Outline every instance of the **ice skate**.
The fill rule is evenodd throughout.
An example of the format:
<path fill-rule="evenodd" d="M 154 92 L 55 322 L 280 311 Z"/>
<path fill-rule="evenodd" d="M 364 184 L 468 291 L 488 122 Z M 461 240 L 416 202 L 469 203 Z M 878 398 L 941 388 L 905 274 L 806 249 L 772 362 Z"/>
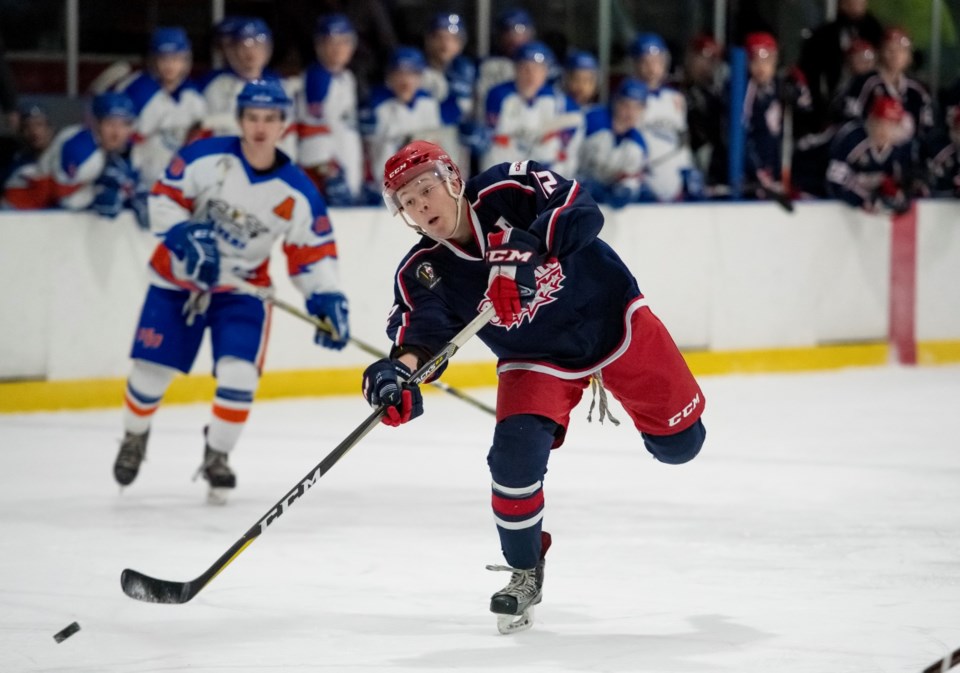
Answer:
<path fill-rule="evenodd" d="M 228 464 L 228 453 L 217 451 L 206 445 L 205 449 L 204 462 L 199 472 L 209 484 L 208 503 L 222 505 L 226 503 L 228 494 L 236 487 L 236 476 Z"/>
<path fill-rule="evenodd" d="M 512 573 L 507 585 L 491 597 L 490 610 L 497 615 L 497 629 L 502 634 L 510 634 L 530 629 L 534 622 L 534 607 L 541 602 L 545 562 L 545 555 L 551 543 L 550 533 L 542 532 L 541 558 L 536 567 L 531 569 L 520 569 L 499 565 L 487 565 L 486 569 L 494 571 L 508 571 Z"/>
<path fill-rule="evenodd" d="M 114 466 L 114 477 L 121 487 L 130 485 L 135 479 L 144 460 L 149 432 L 141 434 L 126 432 L 121 444 Z"/>

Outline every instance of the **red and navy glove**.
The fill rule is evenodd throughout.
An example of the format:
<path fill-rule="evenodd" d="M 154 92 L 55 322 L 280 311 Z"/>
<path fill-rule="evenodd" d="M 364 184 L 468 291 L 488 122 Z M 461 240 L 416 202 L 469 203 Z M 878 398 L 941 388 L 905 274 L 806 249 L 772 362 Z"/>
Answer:
<path fill-rule="evenodd" d="M 423 401 L 419 385 L 407 383 L 413 374 L 408 367 L 399 360 L 385 358 L 375 362 L 367 367 L 363 374 L 362 391 L 365 398 L 372 407 L 386 406 L 386 415 L 380 420 L 387 425 L 396 426 L 407 422 L 423 414 Z"/>
<path fill-rule="evenodd" d="M 510 325 L 518 320 L 523 307 L 531 303 L 536 294 L 536 284 L 535 269 L 544 261 L 538 250 L 540 242 L 535 236 L 523 230 L 514 228 L 488 234 L 485 260 L 490 269 L 488 285 L 486 296 L 492 302 L 494 309 L 501 324 Z"/>

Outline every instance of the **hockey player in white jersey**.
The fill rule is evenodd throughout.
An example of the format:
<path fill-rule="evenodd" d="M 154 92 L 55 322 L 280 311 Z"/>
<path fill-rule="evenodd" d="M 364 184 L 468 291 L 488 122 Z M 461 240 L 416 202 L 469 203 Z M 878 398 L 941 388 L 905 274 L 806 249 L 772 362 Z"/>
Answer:
<path fill-rule="evenodd" d="M 497 35 L 496 53 L 482 60 L 479 65 L 476 87 L 477 112 L 482 121 L 485 111 L 484 105 L 490 90 L 495 86 L 513 80 L 516 74 L 515 67 L 515 54 L 519 48 L 535 39 L 536 29 L 533 19 L 526 10 L 519 8 L 509 8 L 499 14 L 495 22 Z"/>
<path fill-rule="evenodd" d="M 579 165 L 579 180 L 597 202 L 619 207 L 644 200 L 653 200 L 645 198 L 644 173 L 647 155 L 646 142 L 637 127 L 641 123 L 647 97 L 647 87 L 641 80 L 630 78 L 623 81 L 615 93 L 609 106 L 596 106 L 585 114 L 585 138 L 580 148 Z"/>
<path fill-rule="evenodd" d="M 141 172 L 141 181 L 150 186 L 159 178 L 177 150 L 186 142 L 190 133 L 195 131 L 206 114 L 206 104 L 198 89 L 188 77 L 192 59 L 192 46 L 184 30 L 179 27 L 160 27 L 151 35 L 147 70 L 132 74 L 118 84 L 116 89 L 130 97 L 137 113 L 131 155 L 132 164 Z"/>
<path fill-rule="evenodd" d="M 123 424 L 126 432 L 114 465 L 115 479 L 124 486 L 133 482 L 144 459 L 151 420 L 176 372 L 189 373 L 207 327 L 210 331 L 216 386 L 200 473 L 210 483 L 210 502 L 221 502 L 237 482 L 228 460 L 247 419 L 263 364 L 270 322 L 270 308 L 257 297 L 233 291 L 231 276 L 259 286 L 269 286 L 268 261 L 275 242 L 283 238 L 291 281 L 305 295 L 308 312 L 329 323 L 330 333 L 318 330 L 315 341 L 326 348 L 342 349 L 349 339 L 348 306 L 339 284 L 336 244 L 325 204 L 308 177 L 277 147 L 292 103 L 276 80 L 248 82 L 237 99 L 241 136 L 201 139 L 181 149 L 154 188 L 149 202 L 151 231 L 161 240 L 150 261 L 150 283 L 132 346 L 133 367 L 127 382 Z"/>
<path fill-rule="evenodd" d="M 395 49 L 389 59 L 385 84 L 374 88 L 369 99 L 361 108 L 360 116 L 361 130 L 365 140 L 371 175 L 381 175 L 386 160 L 411 140 L 419 138 L 431 139 L 442 131 L 443 121 L 439 101 L 422 88 L 422 76 L 426 65 L 424 55 L 419 49 L 403 46 Z M 372 202 L 378 185 L 371 182 L 367 190 Z"/>
<path fill-rule="evenodd" d="M 482 171 L 500 163 L 526 160 L 534 160 L 561 174 L 576 175 L 577 149 L 582 140 L 583 126 L 582 114 L 574 101 L 568 96 L 547 83 L 550 68 L 554 62 L 553 52 L 543 42 L 535 41 L 521 46 L 515 54 L 516 66 L 516 79 L 496 86 L 488 94 L 485 107 L 487 123 L 492 132 L 493 143 L 481 160 Z"/>
<path fill-rule="evenodd" d="M 666 44 L 660 36 L 653 33 L 642 33 L 636 38 L 631 47 L 635 76 L 646 83 L 649 91 L 643 121 L 640 128 L 648 147 L 650 167 L 647 183 L 659 202 L 682 200 L 685 196 L 698 197 L 701 190 L 702 180 L 698 180 L 699 174 L 695 171 L 688 141 L 686 103 L 682 92 L 666 84 L 670 60 L 670 55 Z"/>
<path fill-rule="evenodd" d="M 297 99 L 297 117 L 299 128 L 298 162 L 313 181 L 331 206 L 346 206 L 355 204 L 359 198 L 363 175 L 363 154 L 357 119 L 358 111 L 357 83 L 354 75 L 347 67 L 357 47 L 357 33 L 349 18 L 342 14 L 328 14 L 318 17 L 314 33 L 314 44 L 317 61 L 310 65 L 303 76 L 303 84 Z"/>
<path fill-rule="evenodd" d="M 75 211 L 90 210 L 106 217 L 115 217 L 125 208 L 139 209 L 138 218 L 141 222 L 144 203 L 139 174 L 129 161 L 130 141 L 135 116 L 133 103 L 124 93 L 106 92 L 94 97 L 91 106 L 93 121 L 90 126 L 72 125 L 61 130 L 33 166 L 12 176 L 6 185 L 3 201 L 5 206 L 20 209 L 62 208 Z"/>
<path fill-rule="evenodd" d="M 280 80 L 280 76 L 267 67 L 273 51 L 273 35 L 268 25 L 261 18 L 247 17 L 236 20 L 232 25 L 230 44 L 223 52 L 228 62 L 227 67 L 211 74 L 201 89 L 207 106 L 207 115 L 202 124 L 211 135 L 237 135 L 239 131 L 236 104 L 238 94 L 248 82 L 262 80 Z M 288 124 L 280 146 L 287 155 L 295 158 L 297 145 L 296 124 Z M 286 92 L 292 99 L 294 92 L 293 82 L 282 82 Z"/>

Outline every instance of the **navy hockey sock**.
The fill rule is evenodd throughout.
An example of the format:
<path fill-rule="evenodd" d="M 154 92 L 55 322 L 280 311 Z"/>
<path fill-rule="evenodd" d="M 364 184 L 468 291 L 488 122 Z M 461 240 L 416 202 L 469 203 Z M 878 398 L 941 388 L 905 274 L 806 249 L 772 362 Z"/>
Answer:
<path fill-rule="evenodd" d="M 542 484 L 557 425 L 548 419 L 533 415 L 514 415 L 497 424 L 488 460 L 492 478 L 492 505 L 504 556 L 509 565 L 515 568 L 526 569 L 535 567 L 541 557 L 541 531 L 544 503 Z"/>

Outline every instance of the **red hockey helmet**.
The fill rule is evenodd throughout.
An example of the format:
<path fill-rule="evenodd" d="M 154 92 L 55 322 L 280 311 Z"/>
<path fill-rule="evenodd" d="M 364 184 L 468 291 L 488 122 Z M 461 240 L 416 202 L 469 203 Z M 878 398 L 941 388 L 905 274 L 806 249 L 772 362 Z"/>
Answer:
<path fill-rule="evenodd" d="M 912 41 L 908 33 L 900 27 L 893 27 L 886 30 L 883 39 L 883 44 L 893 43 L 908 49 L 912 47 Z"/>
<path fill-rule="evenodd" d="M 872 119 L 880 119 L 895 122 L 899 122 L 903 120 L 905 115 L 905 111 L 900 101 L 890 96 L 881 96 L 876 98 L 870 109 L 869 116 Z"/>
<path fill-rule="evenodd" d="M 745 37 L 744 46 L 750 59 L 759 58 L 765 58 L 772 55 L 778 51 L 778 45 L 776 40 L 773 35 L 767 32 L 754 32 L 749 34 Z"/>
<path fill-rule="evenodd" d="M 462 180 L 460 171 L 448 153 L 440 146 L 430 142 L 419 140 L 407 144 L 387 160 L 384 169 L 383 195 L 384 202 L 394 215 L 401 209 L 396 197 L 398 190 L 415 178 L 431 173 L 444 180 L 455 177 Z"/>

